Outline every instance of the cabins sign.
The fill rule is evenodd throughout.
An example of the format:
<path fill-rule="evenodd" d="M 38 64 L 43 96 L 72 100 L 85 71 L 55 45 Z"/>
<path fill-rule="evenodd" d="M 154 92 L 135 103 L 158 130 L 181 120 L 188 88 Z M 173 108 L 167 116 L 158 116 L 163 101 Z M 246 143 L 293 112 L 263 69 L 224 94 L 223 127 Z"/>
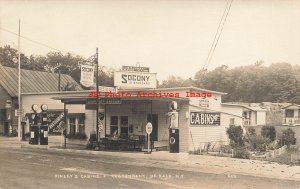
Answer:
<path fill-rule="evenodd" d="M 131 88 L 156 88 L 156 84 L 157 82 L 156 77 L 156 73 L 138 72 L 137 72 L 118 71 L 114 72 L 114 86 L 120 87 Z"/>
<path fill-rule="evenodd" d="M 190 115 L 190 126 L 220 126 L 220 113 L 211 113 L 195 112 L 191 112 Z"/>

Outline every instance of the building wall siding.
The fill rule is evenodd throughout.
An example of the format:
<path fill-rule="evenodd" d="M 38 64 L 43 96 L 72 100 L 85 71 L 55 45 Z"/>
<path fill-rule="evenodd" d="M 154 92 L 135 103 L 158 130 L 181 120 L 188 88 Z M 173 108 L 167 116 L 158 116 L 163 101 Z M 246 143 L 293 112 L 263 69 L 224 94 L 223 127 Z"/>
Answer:
<path fill-rule="evenodd" d="M 213 145 L 228 144 L 229 140 L 226 131 L 230 124 L 230 119 L 234 117 L 234 124 L 237 125 L 243 125 L 243 119 L 240 117 L 223 113 L 221 113 L 220 116 L 220 126 L 189 126 L 189 132 L 187 136 L 189 137 L 189 146 L 188 151 L 192 151 L 205 148 L 203 147 L 209 143 Z M 199 109 L 193 108 L 195 107 L 190 107 L 190 112 L 193 111 L 199 112 Z M 235 111 L 239 112 L 241 111 L 237 108 L 229 108 L 233 111 Z"/>

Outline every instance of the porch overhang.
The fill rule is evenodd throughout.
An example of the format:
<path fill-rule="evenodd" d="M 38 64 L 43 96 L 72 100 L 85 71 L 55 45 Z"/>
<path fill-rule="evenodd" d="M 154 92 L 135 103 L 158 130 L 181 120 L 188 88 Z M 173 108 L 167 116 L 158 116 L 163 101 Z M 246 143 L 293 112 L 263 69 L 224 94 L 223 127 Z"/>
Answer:
<path fill-rule="evenodd" d="M 182 102 L 187 102 L 191 99 L 185 98 L 179 98 L 165 97 L 161 98 L 155 97 L 126 97 L 128 98 L 109 97 L 101 96 L 98 98 L 79 96 L 70 96 L 66 97 L 54 97 L 51 99 L 57 100 L 61 100 L 62 103 L 67 104 L 86 104 L 90 101 L 95 101 L 98 99 L 100 102 L 100 99 L 121 99 L 121 101 L 156 101 L 169 102 L 173 101 Z"/>

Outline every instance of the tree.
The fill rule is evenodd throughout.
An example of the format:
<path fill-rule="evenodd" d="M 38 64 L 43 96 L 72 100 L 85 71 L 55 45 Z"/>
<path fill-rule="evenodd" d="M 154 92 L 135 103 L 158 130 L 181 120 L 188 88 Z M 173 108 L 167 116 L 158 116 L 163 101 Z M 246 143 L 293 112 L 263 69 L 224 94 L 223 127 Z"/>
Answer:
<path fill-rule="evenodd" d="M 276 131 L 274 126 L 263 126 L 261 130 L 261 135 L 266 138 L 270 140 L 270 142 L 271 142 L 275 141 L 276 137 Z"/>
<path fill-rule="evenodd" d="M 230 140 L 230 145 L 233 147 L 239 147 L 237 146 L 241 147 L 244 146 L 243 135 L 243 130 L 241 126 L 238 126 L 230 125 L 229 129 L 228 127 L 226 132 Z"/>
<path fill-rule="evenodd" d="M 295 133 L 292 129 L 288 128 L 289 129 L 284 130 L 282 133 L 281 141 L 283 145 L 287 145 L 287 147 L 291 147 L 289 146 L 292 145 L 296 143 Z"/>
<path fill-rule="evenodd" d="M 84 58 L 80 56 L 71 54 L 70 53 L 64 54 L 60 52 L 49 52 L 46 56 L 36 55 L 30 55 L 29 58 L 24 54 L 21 54 L 21 69 L 24 69 L 40 71 L 51 72 L 51 73 L 58 72 L 59 69 L 62 74 L 66 74 L 72 76 L 74 80 L 78 83 L 80 82 L 80 65 L 84 62 Z M 5 66 L 16 68 L 18 67 L 18 63 L 13 62 L 18 60 L 18 51 L 10 46 L 0 47 L 0 63 Z M 109 86 L 113 86 L 113 69 L 103 66 L 99 68 L 99 85 Z M 71 85 L 67 85 L 65 88 L 72 89 Z M 89 87 L 85 89 L 90 89 Z"/>
<path fill-rule="evenodd" d="M 161 85 L 158 87 L 164 88 L 181 87 L 188 87 L 193 85 L 193 80 L 191 78 L 187 79 L 184 79 L 180 77 L 177 77 L 172 75 L 170 76 L 169 76 L 167 80 L 163 80 Z"/>
<path fill-rule="evenodd" d="M 65 86 L 61 87 L 61 90 L 64 91 L 77 91 L 78 89 L 78 85 L 77 84 L 73 82 L 71 83 L 72 82 L 67 82 L 67 84 Z"/>

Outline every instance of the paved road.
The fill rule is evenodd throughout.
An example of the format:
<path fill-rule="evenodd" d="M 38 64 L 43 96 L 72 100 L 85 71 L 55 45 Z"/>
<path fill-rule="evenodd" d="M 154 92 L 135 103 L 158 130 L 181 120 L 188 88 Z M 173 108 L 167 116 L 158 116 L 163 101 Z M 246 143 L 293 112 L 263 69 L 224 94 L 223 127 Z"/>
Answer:
<path fill-rule="evenodd" d="M 144 162 L 134 159 L 125 159 L 120 157 L 102 156 L 78 154 L 55 152 L 39 149 L 14 149 L 0 148 L 0 189 L 13 188 L 28 188 L 32 189 L 39 188 L 66 188 L 70 189 L 85 188 L 140 188 L 170 188 L 174 189 L 179 188 L 217 188 L 224 189 L 228 188 L 232 189 L 249 188 L 262 188 L 266 189 L 287 188 L 300 189 L 300 182 L 247 176 L 228 173 L 215 174 L 205 173 L 206 169 L 201 172 L 186 171 L 182 166 L 182 170 L 174 169 L 161 166 L 159 161 Z"/>

